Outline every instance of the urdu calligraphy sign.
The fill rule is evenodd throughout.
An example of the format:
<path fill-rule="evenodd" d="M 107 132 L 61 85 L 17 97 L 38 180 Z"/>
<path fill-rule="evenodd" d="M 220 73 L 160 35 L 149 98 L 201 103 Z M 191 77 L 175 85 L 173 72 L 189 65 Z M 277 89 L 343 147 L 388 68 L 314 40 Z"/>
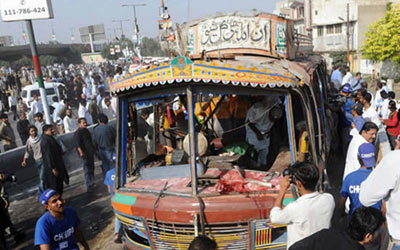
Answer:
<path fill-rule="evenodd" d="M 200 52 L 204 50 L 208 51 L 231 48 L 239 48 L 260 49 L 270 51 L 270 20 L 265 18 L 255 17 L 229 16 L 224 17 L 219 17 L 203 21 L 198 26 L 198 35 L 199 33 L 198 47 Z"/>

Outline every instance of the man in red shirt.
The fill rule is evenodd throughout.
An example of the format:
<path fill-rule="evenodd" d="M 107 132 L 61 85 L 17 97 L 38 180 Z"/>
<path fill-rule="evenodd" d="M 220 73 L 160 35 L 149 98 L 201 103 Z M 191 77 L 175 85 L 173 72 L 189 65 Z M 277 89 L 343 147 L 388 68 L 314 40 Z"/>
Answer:
<path fill-rule="evenodd" d="M 387 120 L 383 120 L 384 124 L 387 126 L 386 129 L 388 135 L 392 151 L 396 146 L 396 139 L 400 133 L 400 124 L 398 116 L 398 113 L 395 100 L 394 102 L 392 99 L 389 103 L 389 110 L 390 112 Z"/>

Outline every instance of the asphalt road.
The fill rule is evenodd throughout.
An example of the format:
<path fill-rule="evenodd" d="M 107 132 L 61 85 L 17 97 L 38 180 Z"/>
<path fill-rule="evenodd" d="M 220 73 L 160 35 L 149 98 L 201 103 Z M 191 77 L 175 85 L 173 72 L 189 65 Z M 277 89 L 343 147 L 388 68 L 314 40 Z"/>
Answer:
<path fill-rule="evenodd" d="M 95 170 L 95 179 L 96 187 L 93 192 L 87 193 L 84 181 L 82 168 L 77 168 L 70 172 L 70 184 L 66 186 L 63 197 L 66 201 L 66 206 L 71 206 L 76 210 L 81 220 L 81 228 L 92 249 L 122 249 L 122 245 L 117 245 L 112 242 L 113 234 L 114 216 L 110 201 L 110 196 L 107 192 L 103 182 L 103 176 L 99 162 L 97 162 Z M 17 246 L 13 241 L 12 237 L 8 237 L 8 242 L 10 249 L 28 250 L 33 249 L 39 249 L 34 247 L 34 233 L 36 221 L 45 211 L 39 202 L 35 186 L 30 188 L 32 192 L 19 193 L 15 196 L 19 199 L 11 196 L 12 201 L 10 205 L 9 212 L 13 222 L 16 228 L 25 232 L 26 236 L 25 240 Z"/>
<path fill-rule="evenodd" d="M 66 201 L 66 205 L 74 208 L 77 212 L 81 220 L 81 228 L 89 243 L 91 249 L 122 249 L 122 245 L 113 244 L 114 217 L 109 195 L 103 181 L 103 176 L 100 165 L 101 161 L 96 161 L 95 174 L 96 189 L 92 192 L 87 194 L 84 182 L 82 163 L 77 154 L 74 145 L 72 134 L 66 134 L 61 137 L 68 150 L 64 155 L 64 159 L 67 159 L 66 164 L 70 177 L 70 184 L 64 187 L 64 192 L 63 197 Z M 17 177 L 17 183 L 7 183 L 6 187 L 10 197 L 10 202 L 9 212 L 12 220 L 16 228 L 26 233 L 26 238 L 21 244 L 16 245 L 11 236 L 7 237 L 9 249 L 39 249 L 34 247 L 34 233 L 36 221 L 45 211 L 38 201 L 37 189 L 38 181 L 38 170 L 28 162 L 28 166 L 24 168 L 20 166 L 25 148 L 21 147 L 8 152 L 0 154 L 0 171 L 13 172 Z M 18 147 L 22 145 L 17 132 L 15 123 L 11 118 L 9 120 L 16 134 Z"/>

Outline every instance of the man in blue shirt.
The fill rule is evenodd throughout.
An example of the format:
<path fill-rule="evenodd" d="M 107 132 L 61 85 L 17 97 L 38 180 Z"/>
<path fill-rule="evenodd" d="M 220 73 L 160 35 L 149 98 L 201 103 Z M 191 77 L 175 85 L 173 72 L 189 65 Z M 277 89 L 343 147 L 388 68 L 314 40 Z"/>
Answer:
<path fill-rule="evenodd" d="M 113 169 L 108 170 L 105 176 L 104 184 L 107 186 L 108 191 L 111 195 L 112 198 L 113 194 L 114 196 L 113 189 L 115 178 L 115 168 L 111 168 Z M 115 217 L 115 223 L 114 238 L 114 242 L 118 244 L 121 244 L 122 242 L 122 227 L 121 223 L 117 217 Z"/>
<path fill-rule="evenodd" d="M 349 198 L 350 202 L 349 218 L 357 208 L 362 206 L 359 199 L 360 186 L 363 181 L 366 180 L 369 175 L 372 171 L 375 166 L 376 162 L 375 154 L 376 150 L 374 145 L 370 143 L 363 143 L 358 150 L 358 157 L 361 167 L 361 168 L 347 175 L 344 180 L 342 186 L 340 193 L 341 197 L 339 207 L 344 215 L 345 203 L 346 199 Z M 371 206 L 381 211 L 382 205 L 382 201 L 381 201 Z"/>
<path fill-rule="evenodd" d="M 331 81 L 334 85 L 334 86 L 338 91 L 342 83 L 342 74 L 340 66 L 339 66 L 332 72 L 331 77 Z"/>
<path fill-rule="evenodd" d="M 354 118 L 353 120 L 352 127 L 357 129 L 360 132 L 365 123 L 365 121 L 363 117 L 362 118 L 363 110 L 363 105 L 359 102 L 354 105 L 352 109 L 352 114 Z"/>
<path fill-rule="evenodd" d="M 354 105 L 354 103 L 352 99 L 352 91 L 353 91 L 349 83 L 345 83 L 340 91 L 340 95 L 345 98 L 345 102 L 340 106 L 341 136 L 343 152 L 344 157 L 347 153 L 347 151 L 350 140 L 350 132 L 352 124 L 354 118 L 352 114 L 352 108 Z"/>
<path fill-rule="evenodd" d="M 362 82 L 363 84 L 364 80 L 361 76 L 361 73 L 359 72 L 357 72 L 355 77 L 352 78 L 351 82 L 351 86 L 354 91 L 359 90 L 362 86 Z"/>
<path fill-rule="evenodd" d="M 108 125 L 108 120 L 107 116 L 102 113 L 98 115 L 98 125 L 94 127 L 93 132 L 93 139 L 94 145 L 97 149 L 99 151 L 99 155 L 102 161 L 102 167 L 104 176 L 110 169 L 114 168 L 114 163 L 112 157 L 115 150 L 115 144 L 116 132 L 114 127 Z"/>
<path fill-rule="evenodd" d="M 85 250 L 90 249 L 82 233 L 79 228 L 80 220 L 73 208 L 68 207 L 64 207 L 64 202 L 59 194 L 54 189 L 47 189 L 40 195 L 40 202 L 48 211 L 40 217 L 36 224 L 35 233 L 35 245 L 39 245 L 41 250 L 79 250 L 77 242 L 81 243 Z"/>

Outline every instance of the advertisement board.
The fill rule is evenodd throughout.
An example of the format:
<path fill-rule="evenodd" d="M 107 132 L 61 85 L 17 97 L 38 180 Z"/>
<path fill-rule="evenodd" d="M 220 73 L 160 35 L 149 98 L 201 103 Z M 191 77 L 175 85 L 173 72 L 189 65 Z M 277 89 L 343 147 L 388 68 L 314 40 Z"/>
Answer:
<path fill-rule="evenodd" d="M 93 42 L 102 41 L 106 40 L 105 29 L 104 24 L 96 24 L 98 25 L 93 25 L 81 27 L 79 29 L 80 37 L 82 42 L 85 43 L 90 43 L 90 37 L 88 36 L 92 35 L 92 40 Z"/>
<path fill-rule="evenodd" d="M 28 20 L 49 19 L 54 17 L 52 5 L 50 0 L 0 0 L 0 7 L 2 19 L 6 22 Z"/>

